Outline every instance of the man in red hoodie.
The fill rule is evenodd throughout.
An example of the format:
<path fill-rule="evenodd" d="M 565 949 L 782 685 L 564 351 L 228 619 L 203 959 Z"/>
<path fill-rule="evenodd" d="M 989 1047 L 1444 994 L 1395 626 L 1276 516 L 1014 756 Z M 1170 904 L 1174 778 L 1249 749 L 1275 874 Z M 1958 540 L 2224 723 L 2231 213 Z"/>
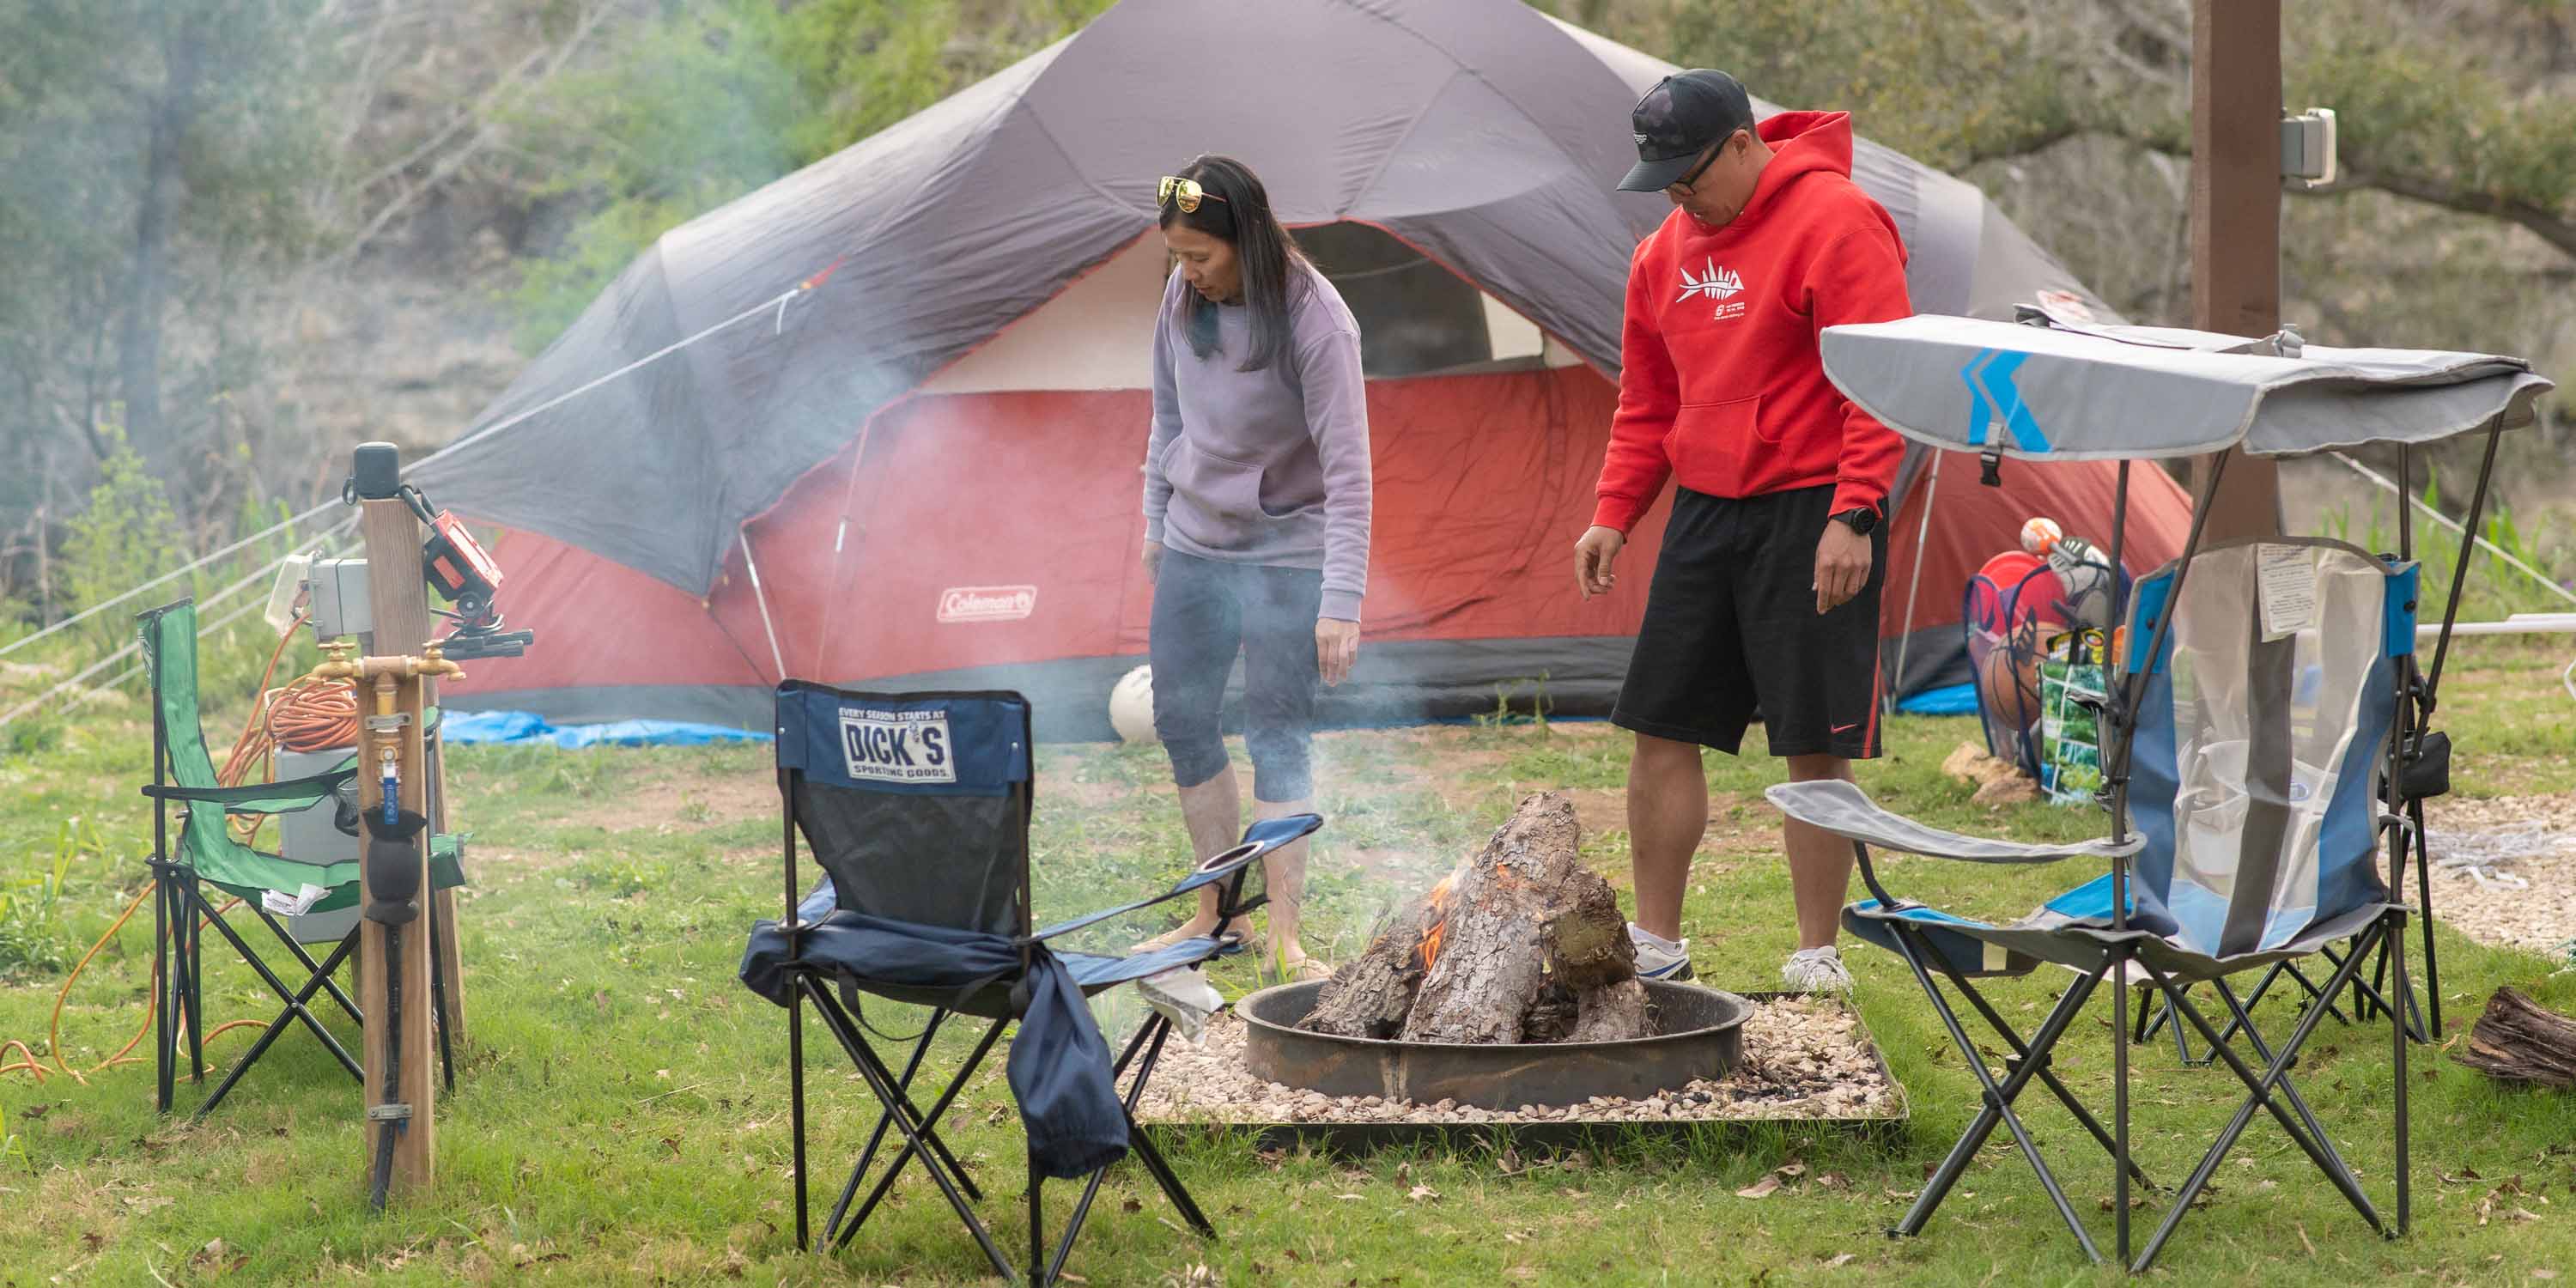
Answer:
<path fill-rule="evenodd" d="M 1665 193 L 1676 208 L 1635 253 L 1628 282 L 1619 404 L 1597 489 L 1597 514 L 1576 548 L 1581 593 L 1609 593 L 1624 537 L 1672 479 L 1677 489 L 1629 670 L 1611 720 L 1637 735 L 1628 784 L 1639 971 L 1654 979 L 1691 977 L 1679 916 L 1692 855 L 1706 829 L 1708 804 L 1700 748 L 1734 754 L 1757 712 L 1791 780 L 1850 777 L 1850 762 L 1879 754 L 1877 626 L 1885 546 L 1885 500 L 1903 451 L 1897 437 L 1842 396 L 1823 374 L 1817 340 L 1824 327 L 1909 316 L 1904 253 L 1890 215 L 1849 179 L 1853 140 L 1847 113 L 1786 112 L 1756 124 L 1744 87 L 1722 71 L 1694 70 L 1665 79 L 1633 111 L 1640 160 L 1619 187 Z M 1784 835 L 1797 911 L 1799 947 L 1783 970 L 1790 987 L 1806 992 L 1849 987 L 1835 944 L 1853 858 L 1847 842 L 1792 820 Z"/>

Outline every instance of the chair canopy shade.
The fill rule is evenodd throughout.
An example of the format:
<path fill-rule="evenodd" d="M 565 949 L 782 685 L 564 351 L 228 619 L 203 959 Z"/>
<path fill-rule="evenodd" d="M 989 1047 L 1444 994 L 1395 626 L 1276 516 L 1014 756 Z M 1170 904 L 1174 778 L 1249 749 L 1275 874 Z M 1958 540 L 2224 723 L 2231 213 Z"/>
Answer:
<path fill-rule="evenodd" d="M 1847 396 L 1900 434 L 1929 446 L 2032 460 L 2092 460 L 2194 456 L 2236 448 L 2257 456 L 2296 455 L 2376 443 L 2427 444 L 2503 419 L 2506 428 L 2530 422 L 2537 397 L 2555 386 L 2519 358 L 2460 352 L 2303 345 L 2289 335 L 2255 339 L 2171 328 L 1994 321 L 1926 314 L 1897 321 L 1827 328 L 1820 344 L 1826 373 Z"/>

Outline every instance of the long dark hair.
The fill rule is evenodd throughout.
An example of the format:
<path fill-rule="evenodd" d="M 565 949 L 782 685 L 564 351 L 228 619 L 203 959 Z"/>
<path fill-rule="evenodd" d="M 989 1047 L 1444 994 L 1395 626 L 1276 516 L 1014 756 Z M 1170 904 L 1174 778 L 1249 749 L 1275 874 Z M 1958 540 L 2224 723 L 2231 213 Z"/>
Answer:
<path fill-rule="evenodd" d="M 1277 220 L 1262 182 L 1245 164 L 1227 156 L 1202 155 L 1181 170 L 1178 177 L 1196 180 L 1213 199 L 1202 201 L 1195 212 L 1183 212 L 1175 201 L 1161 205 L 1158 224 L 1167 230 L 1176 223 L 1230 243 L 1237 254 L 1245 303 L 1250 311 L 1250 349 L 1238 368 L 1246 372 L 1260 370 L 1278 363 L 1284 373 L 1291 344 L 1289 311 L 1304 288 L 1304 276 L 1294 272 L 1306 259 L 1289 231 Z M 1217 305 L 1194 293 L 1188 300 L 1188 334 L 1194 354 L 1202 360 L 1217 349 Z"/>

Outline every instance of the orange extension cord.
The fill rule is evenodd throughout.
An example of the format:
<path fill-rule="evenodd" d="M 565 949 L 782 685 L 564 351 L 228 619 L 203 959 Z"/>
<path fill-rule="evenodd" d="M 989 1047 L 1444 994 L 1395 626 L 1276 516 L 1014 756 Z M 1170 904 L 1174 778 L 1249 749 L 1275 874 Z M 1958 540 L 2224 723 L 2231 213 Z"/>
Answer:
<path fill-rule="evenodd" d="M 235 786 L 249 779 L 254 769 L 272 778 L 276 750 L 317 751 L 356 746 L 361 725 L 353 687 L 348 681 L 322 682 L 306 676 L 274 691 L 268 687 L 286 647 L 308 616 L 301 615 L 283 632 L 260 680 L 260 697 L 217 778 L 221 785 Z M 0 1067 L 0 1074 L 25 1071 L 41 1081 L 58 1071 L 87 1086 L 87 1075 L 143 1060 L 130 1054 L 152 1027 L 159 995 L 160 971 L 156 954 L 142 1023 L 133 1036 L 114 1054 L 85 1071 L 72 1068 L 61 1054 L 60 1027 L 68 995 L 87 966 L 116 937 L 156 886 L 149 882 L 75 966 L 57 995 L 47 1036 L 51 1069 L 21 1040 L 0 1041 L 0 1054 L 18 1053 L 20 1060 Z M 257 834 L 260 816 L 227 820 L 238 840 L 248 844 Z M 266 1021 L 245 1019 L 225 1023 L 206 1033 L 199 1045 L 238 1027 L 266 1028 Z M 224 913 L 242 902 L 235 898 L 216 911 Z"/>

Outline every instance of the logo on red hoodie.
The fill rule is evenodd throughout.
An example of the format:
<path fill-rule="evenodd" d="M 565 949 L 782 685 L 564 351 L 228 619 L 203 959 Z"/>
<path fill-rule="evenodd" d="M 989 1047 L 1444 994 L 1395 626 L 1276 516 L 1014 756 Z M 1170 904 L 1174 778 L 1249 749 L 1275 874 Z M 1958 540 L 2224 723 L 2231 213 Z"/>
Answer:
<path fill-rule="evenodd" d="M 1730 269 L 1714 265 L 1713 258 L 1705 258 L 1702 274 L 1696 275 L 1685 265 L 1678 266 L 1683 285 L 1675 303 L 1701 295 L 1720 304 L 1714 314 L 1718 321 L 1741 315 L 1745 310 L 1744 302 L 1723 303 L 1743 291 L 1743 283 L 1739 274 Z"/>

